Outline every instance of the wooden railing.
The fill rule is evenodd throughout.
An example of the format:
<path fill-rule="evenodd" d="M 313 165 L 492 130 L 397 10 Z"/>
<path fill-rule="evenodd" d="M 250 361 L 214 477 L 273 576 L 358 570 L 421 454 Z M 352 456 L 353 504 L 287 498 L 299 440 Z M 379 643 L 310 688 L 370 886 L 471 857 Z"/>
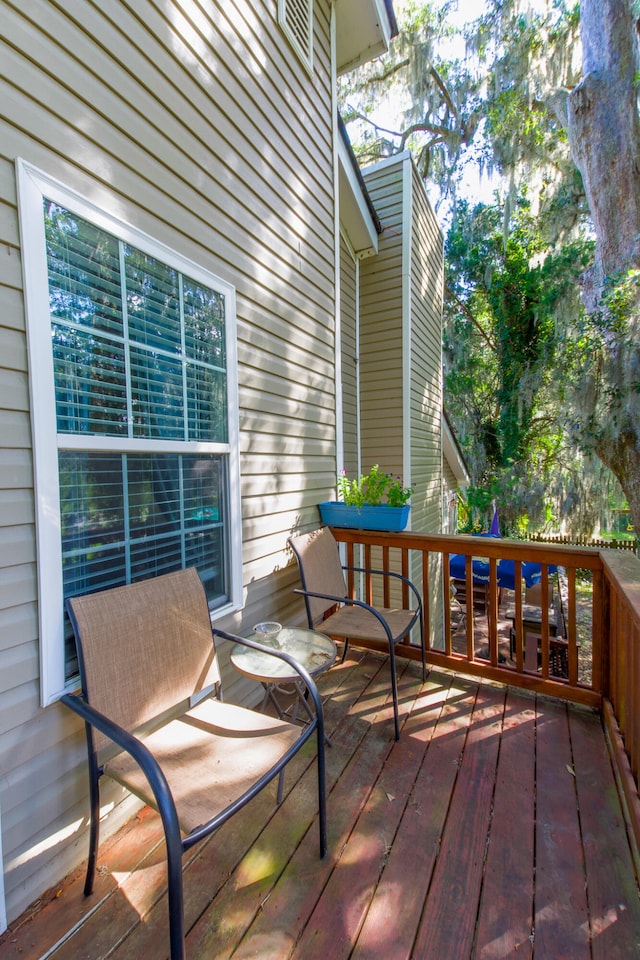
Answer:
<path fill-rule="evenodd" d="M 427 639 L 430 663 L 492 679 L 600 708 L 603 690 L 603 562 L 597 550 L 572 547 L 562 548 L 541 544 L 461 536 L 427 535 L 412 533 L 388 534 L 334 528 L 336 540 L 346 544 L 348 565 L 358 560 L 355 548 L 359 544 L 363 549 L 362 566 L 397 570 L 421 584 L 427 627 Z M 511 656 L 505 658 L 500 648 L 498 565 L 500 560 L 513 561 L 515 582 L 524 585 L 522 564 L 526 561 L 541 565 L 540 621 L 537 640 L 537 665 L 531 670 L 526 644 L 531 645 L 531 626 L 527 621 L 522 589 L 513 591 L 512 627 L 509 642 Z M 553 670 L 553 653 L 556 642 L 550 610 L 553 590 L 549 567 L 566 570 L 567 589 L 564 603 L 566 676 Z M 466 625 L 463 633 L 453 631 L 449 599 L 450 595 L 449 556 L 461 553 L 466 559 Z M 588 662 L 585 666 L 584 638 L 579 636 L 577 620 L 576 579 L 578 570 L 586 570 L 592 581 L 591 617 Z M 488 561 L 489 576 L 486 607 L 480 614 L 485 619 L 481 633 L 476 626 L 477 617 L 470 615 L 474 606 L 472 567 L 473 557 Z M 405 644 L 398 648 L 399 654 L 411 657 L 418 655 L 413 645 Z M 380 598 L 387 606 L 389 598 Z M 374 589 L 369 581 L 367 590 Z"/>
<path fill-rule="evenodd" d="M 603 716 L 621 791 L 624 797 L 628 824 L 635 836 L 636 848 L 640 850 L 640 802 L 638 798 L 640 767 L 640 562 L 636 556 L 606 551 L 602 553 L 604 589 L 603 626 L 605 632 L 604 655 Z M 621 761 L 623 752 L 628 761 L 628 766 Z"/>
<path fill-rule="evenodd" d="M 429 663 L 575 702 L 601 710 L 626 809 L 628 824 L 640 848 L 640 802 L 637 794 L 640 771 L 640 560 L 628 552 L 474 537 L 373 532 L 333 528 L 334 538 L 345 545 L 347 565 L 399 571 L 422 587 Z M 449 558 L 456 553 L 465 557 L 466 624 L 463 630 L 454 630 L 451 609 Z M 533 636 L 526 615 L 523 565 L 526 561 L 540 564 L 540 622 Z M 563 570 L 563 668 L 558 671 L 553 654 L 559 638 L 553 635 L 551 603 L 556 568 Z M 489 582 L 481 632 L 476 626 L 477 616 L 473 617 L 473 557 L 488 560 Z M 505 608 L 499 604 L 498 565 L 501 560 L 513 561 L 515 585 L 511 625 L 505 639 Z M 368 598 L 389 607 L 395 599 L 388 594 L 375 598 L 372 578 L 364 578 Z M 398 654 L 417 660 L 421 656 L 414 642 L 398 646 Z M 528 655 L 532 641 L 535 645 L 535 659 Z M 500 652 L 507 642 L 508 657 Z M 581 586 L 591 582 L 590 592 Z"/>

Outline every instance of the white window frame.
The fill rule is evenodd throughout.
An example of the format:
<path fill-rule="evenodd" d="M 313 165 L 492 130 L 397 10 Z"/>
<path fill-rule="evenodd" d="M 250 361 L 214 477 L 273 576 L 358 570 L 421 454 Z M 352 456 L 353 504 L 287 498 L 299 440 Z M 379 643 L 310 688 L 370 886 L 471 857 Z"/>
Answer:
<path fill-rule="evenodd" d="M 227 363 L 228 443 L 160 440 L 154 442 L 154 449 L 159 452 L 189 454 L 222 454 L 228 462 L 228 508 L 227 532 L 229 572 L 229 597 L 227 603 L 212 610 L 212 620 L 220 618 L 242 607 L 242 544 L 239 457 L 239 425 L 235 288 L 187 258 L 19 158 L 16 162 L 29 362 L 35 493 L 41 675 L 41 703 L 45 706 L 57 700 L 65 691 L 77 685 L 76 681 L 65 682 L 65 655 L 62 556 L 58 470 L 58 449 L 74 447 L 73 434 L 58 444 L 45 229 L 43 202 L 45 197 L 196 281 L 221 293 L 225 298 L 225 334 Z M 96 448 L 126 453 L 144 452 L 144 446 L 134 438 L 87 438 L 82 443 L 82 449 Z"/>

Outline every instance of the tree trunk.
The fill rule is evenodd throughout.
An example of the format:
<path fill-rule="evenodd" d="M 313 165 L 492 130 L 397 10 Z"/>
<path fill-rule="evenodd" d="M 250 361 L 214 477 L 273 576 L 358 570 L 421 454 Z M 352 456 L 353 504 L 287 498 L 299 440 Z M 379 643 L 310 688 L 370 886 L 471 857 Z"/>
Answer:
<path fill-rule="evenodd" d="M 638 41 L 632 9 L 632 0 L 581 0 L 581 33 L 583 48 L 583 79 L 568 97 L 568 134 L 573 159 L 581 172 L 596 234 L 595 265 L 585 280 L 585 304 L 589 313 L 597 309 L 605 278 L 638 263 L 640 227 L 640 131 L 636 95 L 636 78 L 640 69 Z"/>
<path fill-rule="evenodd" d="M 636 536 L 640 536 L 640 450 L 637 435 L 631 432 L 625 432 L 613 439 L 602 438 L 597 447 L 597 455 L 614 474 L 619 482 L 628 500 L 631 519 Z"/>
<path fill-rule="evenodd" d="M 638 398 L 638 324 L 640 316 L 640 296 L 630 295 L 622 327 L 619 316 L 611 319 L 602 298 L 612 279 L 640 266 L 640 129 L 636 84 L 640 69 L 640 55 L 632 0 L 581 0 L 580 6 L 583 53 L 583 81 L 568 95 L 568 134 L 572 156 L 581 173 L 596 235 L 595 263 L 583 278 L 583 300 L 600 334 L 603 376 L 591 415 L 600 410 L 600 423 L 591 422 L 596 453 L 617 477 L 627 497 L 636 534 L 640 534 L 640 406 Z"/>

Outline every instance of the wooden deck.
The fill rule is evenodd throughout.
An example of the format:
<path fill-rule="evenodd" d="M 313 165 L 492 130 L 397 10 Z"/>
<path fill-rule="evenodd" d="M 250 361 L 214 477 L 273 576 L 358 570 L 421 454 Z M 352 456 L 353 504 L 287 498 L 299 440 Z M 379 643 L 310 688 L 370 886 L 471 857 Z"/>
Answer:
<path fill-rule="evenodd" d="M 285 799 L 277 808 L 270 788 L 186 859 L 185 889 L 189 960 L 286 960 L 348 960 L 500 960 L 504 958 L 629 960 L 640 955 L 640 904 L 632 857 L 600 719 L 592 711 L 433 670 L 423 686 L 418 664 L 401 662 L 400 694 L 403 726 L 401 741 L 394 743 L 386 657 L 350 650 L 351 657 L 321 678 L 331 747 L 327 749 L 329 800 L 329 854 L 320 861 L 315 816 L 315 773 L 312 752 L 290 764 Z M 156 815 L 147 810 L 102 848 L 96 892 L 88 900 L 82 896 L 82 873 L 73 876 L 13 925 L 0 946 L 0 959 L 53 960 L 160 960 L 167 955 L 167 933 L 163 849 Z"/>

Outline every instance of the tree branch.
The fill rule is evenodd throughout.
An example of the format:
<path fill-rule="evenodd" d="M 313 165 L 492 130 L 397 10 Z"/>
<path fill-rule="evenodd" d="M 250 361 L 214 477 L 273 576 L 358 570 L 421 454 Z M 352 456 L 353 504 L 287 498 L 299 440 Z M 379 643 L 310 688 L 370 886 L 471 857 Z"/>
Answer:
<path fill-rule="evenodd" d="M 402 69 L 410 64 L 410 58 L 406 58 L 395 64 L 391 65 L 380 74 L 375 75 L 365 78 L 363 86 L 372 86 L 379 83 L 383 83 Z"/>
<path fill-rule="evenodd" d="M 464 314 L 472 323 L 476 328 L 489 348 L 494 352 L 497 348 L 497 342 L 484 330 L 470 310 L 467 304 L 458 298 L 448 284 L 445 284 L 445 292 L 456 304 Z"/>
<path fill-rule="evenodd" d="M 430 65 L 429 71 L 439 89 L 446 104 L 459 125 L 460 123 L 460 118 L 447 87 L 440 75 L 434 66 Z"/>

